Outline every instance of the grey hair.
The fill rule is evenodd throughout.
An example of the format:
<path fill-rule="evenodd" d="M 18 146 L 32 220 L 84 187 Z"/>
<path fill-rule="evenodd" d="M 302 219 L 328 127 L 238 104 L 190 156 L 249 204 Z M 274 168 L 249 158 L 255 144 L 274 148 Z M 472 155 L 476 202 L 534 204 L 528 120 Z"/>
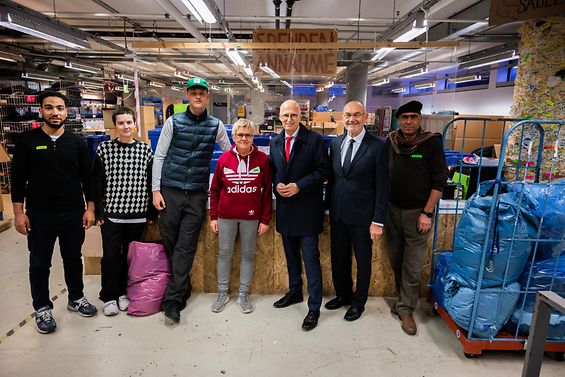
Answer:
<path fill-rule="evenodd" d="M 232 129 L 232 135 L 236 134 L 240 128 L 246 128 L 251 131 L 253 135 L 257 134 L 257 127 L 255 123 L 245 118 L 240 118 L 233 124 Z"/>

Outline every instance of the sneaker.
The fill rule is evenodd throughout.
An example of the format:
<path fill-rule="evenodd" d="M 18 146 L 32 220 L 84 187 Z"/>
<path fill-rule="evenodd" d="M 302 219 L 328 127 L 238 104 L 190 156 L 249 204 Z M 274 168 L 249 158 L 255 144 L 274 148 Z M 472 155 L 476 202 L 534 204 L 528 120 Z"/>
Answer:
<path fill-rule="evenodd" d="M 180 321 L 180 310 L 179 305 L 177 302 L 173 301 L 169 301 L 162 304 L 162 309 L 167 320 L 166 323 L 171 324 L 178 324 Z"/>
<path fill-rule="evenodd" d="M 105 302 L 103 306 L 103 314 L 106 316 L 113 316 L 118 314 L 119 312 L 118 305 L 116 301 L 117 300 L 110 300 L 112 301 Z"/>
<path fill-rule="evenodd" d="M 125 295 L 123 295 L 118 298 L 118 306 L 120 311 L 127 311 L 130 303 L 131 303 L 131 300 Z"/>
<path fill-rule="evenodd" d="M 213 304 L 211 308 L 212 312 L 218 313 L 222 311 L 225 307 L 226 304 L 229 300 L 229 296 L 227 292 L 219 292 L 216 300 Z"/>
<path fill-rule="evenodd" d="M 247 293 L 240 293 L 237 302 L 240 306 L 242 313 L 247 314 L 252 312 L 253 310 L 253 305 L 249 302 Z"/>
<path fill-rule="evenodd" d="M 78 312 L 82 316 L 86 317 L 90 317 L 96 314 L 97 310 L 95 306 L 89 303 L 85 297 L 83 297 L 74 301 L 69 301 L 67 307 L 68 311 Z"/>
<path fill-rule="evenodd" d="M 45 334 L 51 333 L 55 331 L 57 326 L 52 314 L 51 308 L 48 306 L 44 306 L 36 311 L 35 315 L 35 319 L 38 332 Z"/>

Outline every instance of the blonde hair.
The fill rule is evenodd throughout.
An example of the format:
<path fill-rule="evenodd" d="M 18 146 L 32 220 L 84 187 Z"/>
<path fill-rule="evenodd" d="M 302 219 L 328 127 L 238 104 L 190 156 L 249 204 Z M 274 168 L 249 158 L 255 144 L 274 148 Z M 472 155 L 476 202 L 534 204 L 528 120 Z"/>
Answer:
<path fill-rule="evenodd" d="M 253 135 L 257 134 L 257 127 L 254 122 L 251 121 L 245 118 L 240 118 L 233 124 L 232 129 L 232 135 L 235 135 L 240 129 L 241 128 L 245 128 L 249 130 L 250 130 Z"/>

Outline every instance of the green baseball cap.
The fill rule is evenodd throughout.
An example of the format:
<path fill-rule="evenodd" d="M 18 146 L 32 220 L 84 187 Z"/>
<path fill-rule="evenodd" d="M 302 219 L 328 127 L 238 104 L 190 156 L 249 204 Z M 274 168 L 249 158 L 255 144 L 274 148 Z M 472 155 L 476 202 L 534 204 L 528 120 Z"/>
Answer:
<path fill-rule="evenodd" d="M 207 90 L 208 90 L 208 84 L 206 80 L 202 78 L 198 77 L 195 77 L 188 80 L 186 87 L 187 90 L 194 87 L 201 87 Z"/>

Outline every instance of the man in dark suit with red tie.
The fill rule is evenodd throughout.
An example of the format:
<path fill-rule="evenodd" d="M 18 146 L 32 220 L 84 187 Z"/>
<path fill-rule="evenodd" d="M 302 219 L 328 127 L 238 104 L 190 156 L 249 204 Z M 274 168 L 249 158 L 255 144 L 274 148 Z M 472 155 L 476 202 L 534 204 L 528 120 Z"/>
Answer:
<path fill-rule="evenodd" d="M 285 130 L 270 142 L 270 156 L 273 172 L 273 183 L 276 200 L 276 229 L 281 234 L 286 258 L 289 277 L 289 292 L 282 298 L 274 303 L 275 308 L 283 308 L 303 301 L 302 288 L 302 258 L 306 270 L 308 294 L 308 312 L 301 327 L 308 332 L 317 326 L 322 298 L 322 280 L 318 246 L 318 235 L 322 232 L 324 211 L 323 200 L 323 184 L 328 174 L 328 162 L 327 149 L 320 134 L 310 131 L 300 124 L 300 107 L 296 101 L 288 100 L 281 105 L 279 116 Z"/>
<path fill-rule="evenodd" d="M 371 275 L 372 241 L 381 237 L 387 213 L 388 193 L 388 156 L 386 144 L 366 131 L 364 127 L 367 117 L 365 106 L 356 100 L 345 104 L 343 115 L 348 134 L 341 135 L 332 141 L 330 149 L 330 162 L 331 166 L 327 197 L 330 205 L 331 231 L 331 254 L 332 274 L 336 297 L 325 304 L 326 309 L 333 310 L 349 305 L 344 318 L 349 321 L 357 320 L 363 313 L 367 299 Z M 352 265 L 352 245 L 357 265 L 357 280 L 354 292 L 351 273 Z"/>

